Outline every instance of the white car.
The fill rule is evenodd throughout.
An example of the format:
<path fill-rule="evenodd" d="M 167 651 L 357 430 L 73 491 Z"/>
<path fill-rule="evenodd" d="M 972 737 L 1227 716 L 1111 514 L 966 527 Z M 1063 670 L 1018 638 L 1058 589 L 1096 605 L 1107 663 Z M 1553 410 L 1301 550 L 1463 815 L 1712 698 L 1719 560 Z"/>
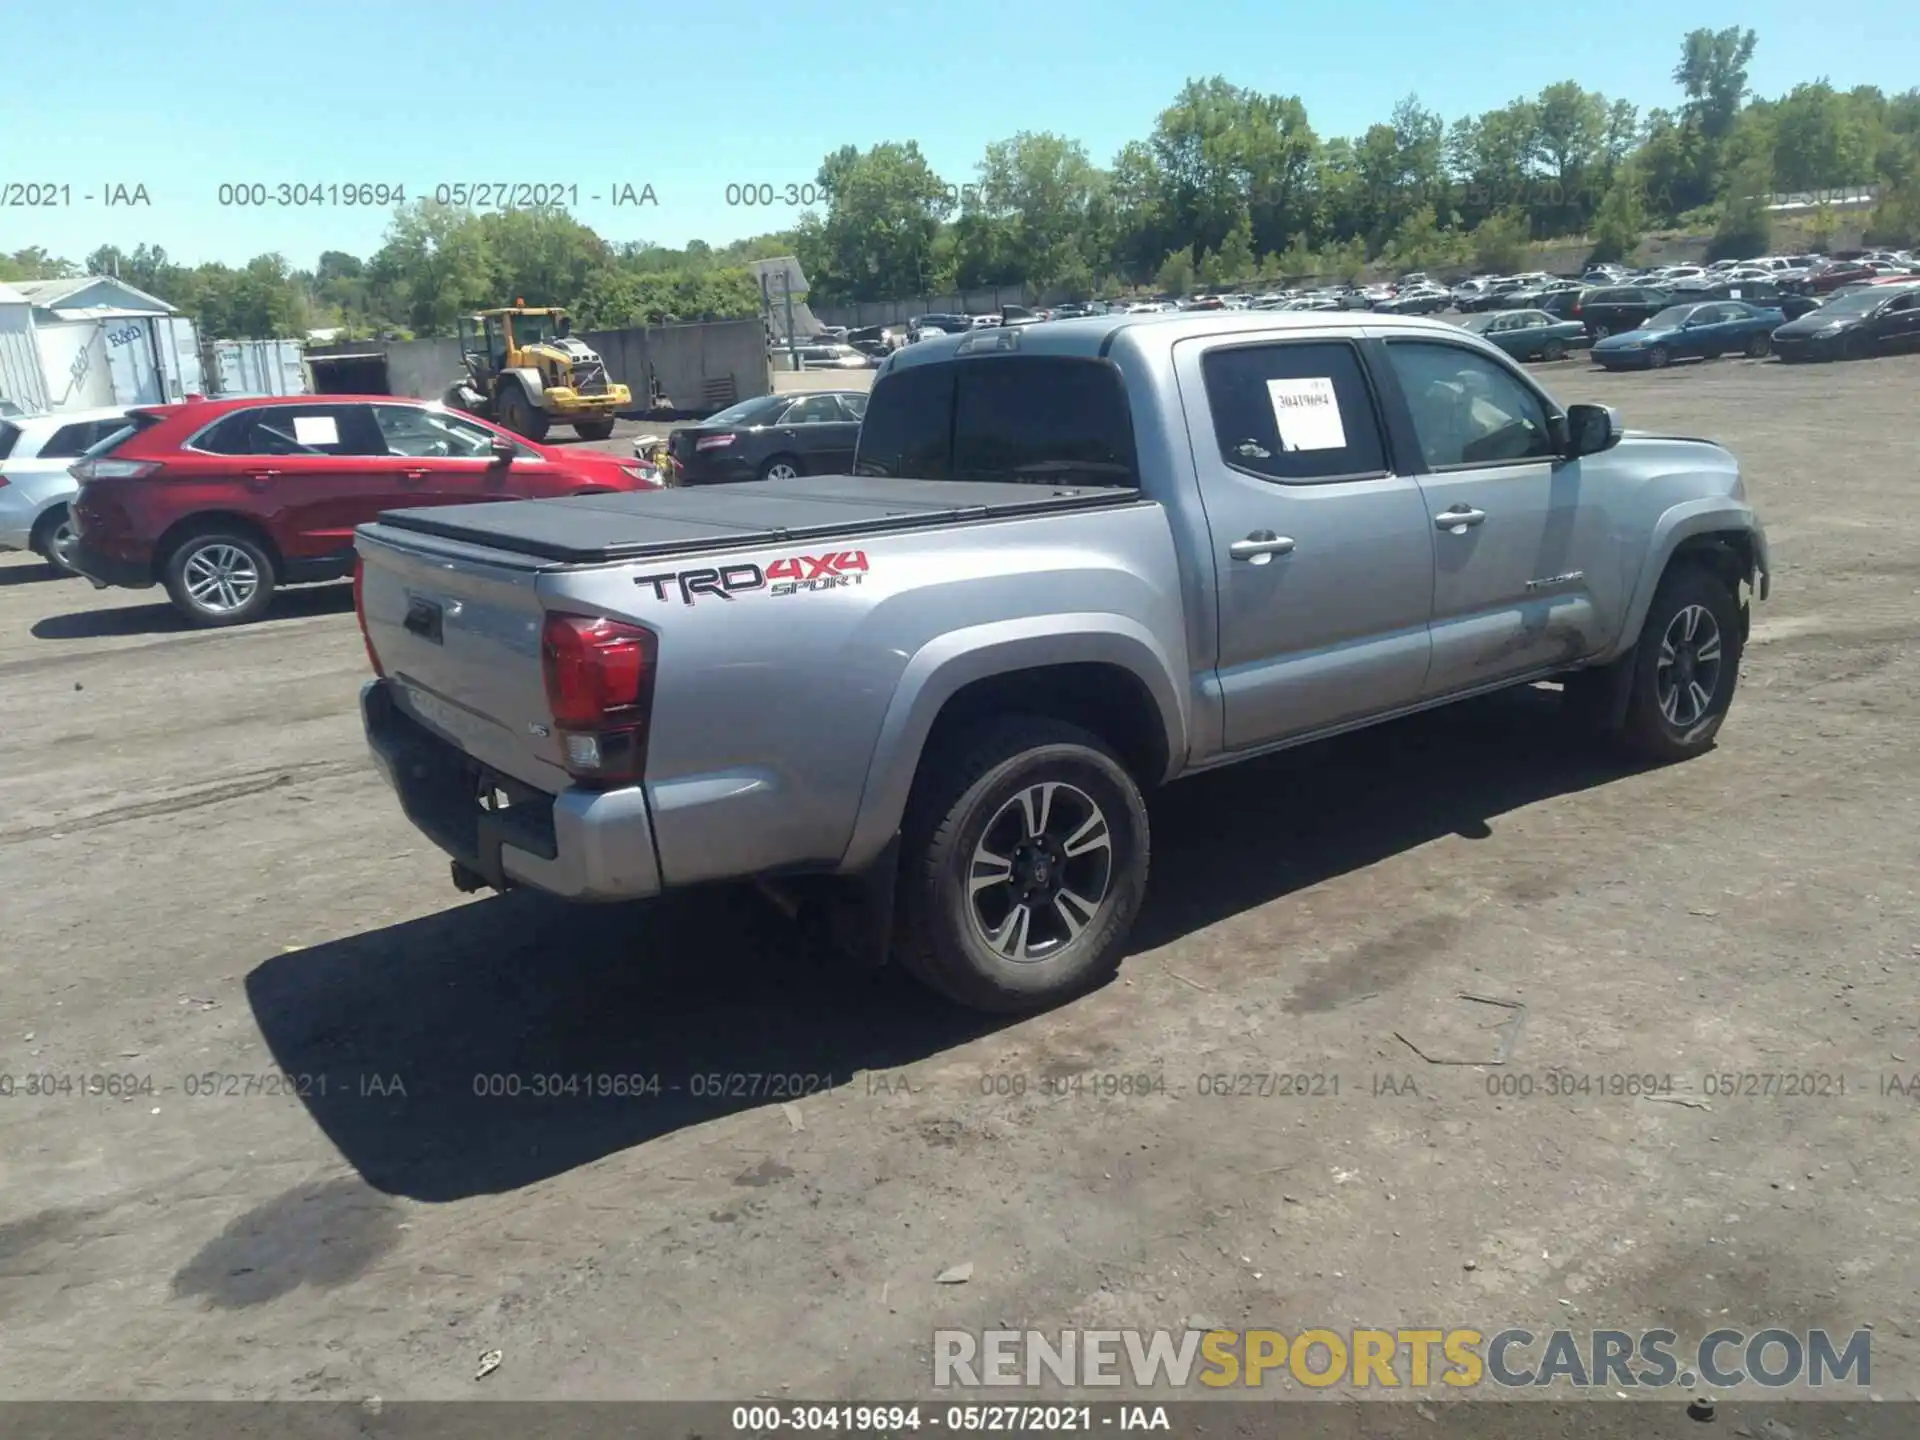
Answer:
<path fill-rule="evenodd" d="M 124 408 L 96 408 L 47 415 L 0 417 L 0 550 L 33 551 L 63 573 L 76 573 L 69 559 L 73 539 L 67 508 L 79 485 L 68 471 L 90 448 L 128 426 L 128 411 Z"/>

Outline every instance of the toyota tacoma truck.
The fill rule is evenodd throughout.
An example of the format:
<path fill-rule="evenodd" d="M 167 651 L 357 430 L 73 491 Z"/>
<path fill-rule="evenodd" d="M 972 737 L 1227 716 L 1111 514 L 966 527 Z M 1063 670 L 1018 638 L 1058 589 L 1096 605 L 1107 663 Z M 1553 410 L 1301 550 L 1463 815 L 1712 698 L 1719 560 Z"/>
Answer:
<path fill-rule="evenodd" d="M 1709 748 L 1732 700 L 1751 608 L 1769 589 L 1768 545 L 1731 454 L 1707 440 L 1626 432 L 1610 407 L 1560 404 L 1495 347 L 1447 323 L 1407 317 L 1222 312 L 1092 318 L 928 340 L 890 355 L 877 373 L 851 472 L 720 487 L 389 512 L 358 532 L 357 610 L 375 672 L 361 703 L 371 751 L 413 823 L 450 854 L 461 889 L 528 887 L 577 901 L 620 901 L 709 882 L 754 880 L 870 963 L 891 959 L 958 1003 L 996 1012 L 1044 1006 L 1100 983 L 1119 966 L 1150 870 L 1147 794 L 1185 776 L 1503 687 L 1558 680 L 1579 726 L 1669 761 Z"/>

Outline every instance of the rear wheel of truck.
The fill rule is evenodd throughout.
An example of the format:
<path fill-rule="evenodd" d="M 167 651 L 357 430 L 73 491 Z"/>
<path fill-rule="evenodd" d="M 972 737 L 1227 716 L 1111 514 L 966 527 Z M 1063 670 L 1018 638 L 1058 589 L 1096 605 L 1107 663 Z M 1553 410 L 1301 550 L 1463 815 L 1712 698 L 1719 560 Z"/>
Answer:
<path fill-rule="evenodd" d="M 1005 717 L 970 730 L 927 757 L 903 828 L 897 952 L 908 971 L 950 1000 L 980 1011 L 1007 1013 L 1044 1008 L 1094 988 L 1115 973 L 1145 890 L 1150 852 L 1148 818 L 1140 786 L 1099 737 L 1048 716 Z"/>
<path fill-rule="evenodd" d="M 208 628 L 235 625 L 257 619 L 268 607 L 277 583 L 273 562 L 260 543 L 249 536 L 235 532 L 207 532 L 188 537 L 173 548 L 164 565 L 164 582 L 173 604 L 195 625 Z"/>
<path fill-rule="evenodd" d="M 603 441 L 609 439 L 614 434 L 615 422 L 612 418 L 589 421 L 580 421 L 575 423 L 574 427 L 579 438 L 584 441 Z"/>

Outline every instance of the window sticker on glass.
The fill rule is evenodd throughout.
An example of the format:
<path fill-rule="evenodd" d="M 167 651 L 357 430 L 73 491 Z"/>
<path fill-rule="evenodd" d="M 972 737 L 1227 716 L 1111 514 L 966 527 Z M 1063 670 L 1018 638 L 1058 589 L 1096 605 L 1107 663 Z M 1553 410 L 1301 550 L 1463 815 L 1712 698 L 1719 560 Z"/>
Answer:
<path fill-rule="evenodd" d="M 294 416 L 295 441 L 302 446 L 330 446 L 339 444 L 338 424 L 333 416 L 322 415 L 318 416 Z"/>
<path fill-rule="evenodd" d="M 1269 379 L 1266 383 L 1284 451 L 1344 449 L 1347 444 L 1344 428 L 1331 377 Z"/>

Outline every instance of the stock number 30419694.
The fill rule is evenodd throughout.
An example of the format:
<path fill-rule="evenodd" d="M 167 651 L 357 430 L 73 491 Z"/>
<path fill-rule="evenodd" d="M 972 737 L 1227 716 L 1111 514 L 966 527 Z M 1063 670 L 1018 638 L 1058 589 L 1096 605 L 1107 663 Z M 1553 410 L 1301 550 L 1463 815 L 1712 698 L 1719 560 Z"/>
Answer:
<path fill-rule="evenodd" d="M 1010 1098 L 1032 1092 L 1048 1098 L 1077 1097 L 1104 1098 L 1140 1097 L 1166 1094 L 1165 1076 L 1157 1073 L 1082 1072 L 1069 1074 L 1042 1074 L 1032 1079 L 1021 1073 L 999 1072 L 980 1076 L 980 1094 Z"/>

